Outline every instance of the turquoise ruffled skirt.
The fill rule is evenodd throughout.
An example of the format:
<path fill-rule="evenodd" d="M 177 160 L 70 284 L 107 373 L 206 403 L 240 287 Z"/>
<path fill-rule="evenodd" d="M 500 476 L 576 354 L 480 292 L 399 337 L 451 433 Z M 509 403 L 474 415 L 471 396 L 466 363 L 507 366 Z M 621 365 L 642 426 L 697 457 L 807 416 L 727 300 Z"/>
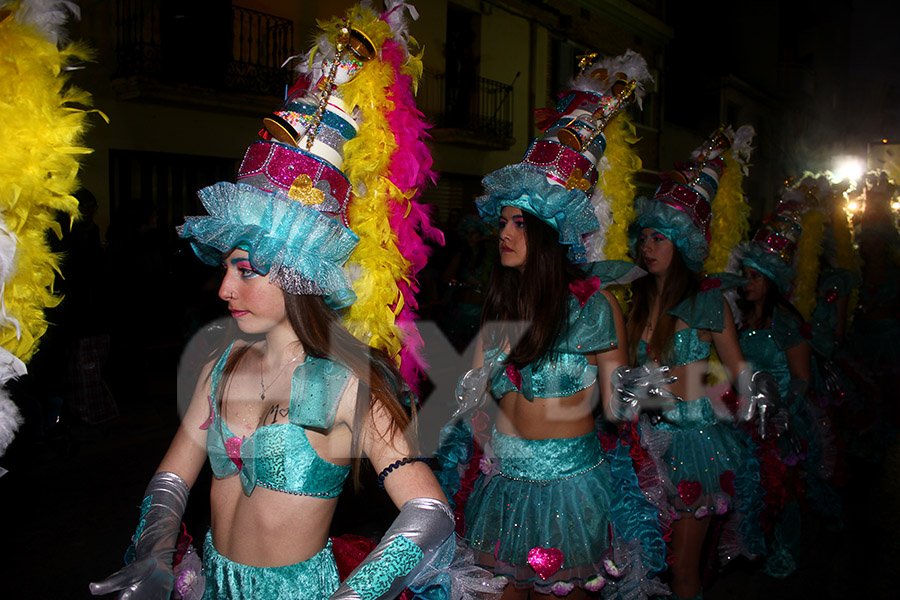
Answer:
<path fill-rule="evenodd" d="M 262 598 L 269 600 L 327 600 L 338 587 L 340 582 L 330 540 L 325 548 L 306 561 L 281 567 L 256 567 L 236 563 L 219 554 L 214 547 L 211 532 L 207 532 L 204 544 L 204 568 L 206 584 L 203 600 L 256 600 Z"/>
<path fill-rule="evenodd" d="M 766 551 L 758 516 L 764 507 L 764 492 L 760 480 L 760 464 L 748 435 L 728 423 L 719 421 L 709 399 L 705 398 L 676 402 L 672 408 L 664 411 L 663 420 L 653 425 L 643 416 L 640 422 L 641 443 L 656 464 L 657 475 L 668 499 L 659 510 L 675 518 L 691 515 L 697 518 L 715 514 L 728 516 L 720 539 L 719 554 L 724 563 L 740 555 L 752 558 Z"/>
<path fill-rule="evenodd" d="M 677 402 L 671 410 L 664 411 L 664 419 L 652 427 L 656 430 L 669 435 L 661 437 L 667 446 L 661 453 L 661 459 L 672 485 L 670 499 L 676 510 L 686 512 L 704 508 L 708 511 L 723 513 L 731 504 L 730 498 L 734 495 L 734 479 L 738 470 L 747 462 L 749 450 L 746 444 L 741 438 L 743 434 L 728 424 L 719 422 L 708 397 L 694 400 Z"/>
<path fill-rule="evenodd" d="M 494 431 L 479 476 L 465 508 L 465 527 L 467 540 L 481 555 L 481 563 L 520 588 L 533 587 L 539 592 L 563 595 L 574 586 L 618 591 L 626 596 L 643 597 L 655 583 L 648 574 L 665 569 L 665 548 L 654 507 L 642 496 L 626 448 L 607 454 L 602 448 L 595 433 L 568 439 L 525 440 Z"/>

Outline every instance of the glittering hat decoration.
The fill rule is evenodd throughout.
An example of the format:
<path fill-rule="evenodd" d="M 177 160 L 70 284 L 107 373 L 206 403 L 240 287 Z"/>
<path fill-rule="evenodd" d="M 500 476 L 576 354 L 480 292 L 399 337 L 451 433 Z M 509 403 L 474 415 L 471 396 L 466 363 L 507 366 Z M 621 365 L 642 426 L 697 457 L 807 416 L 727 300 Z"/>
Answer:
<path fill-rule="evenodd" d="M 616 70 L 607 68 L 602 61 L 594 62 L 595 54 L 582 59 L 579 72 L 568 91 L 562 93 L 556 108 L 537 111 L 537 124 L 545 133 L 532 141 L 521 162 L 500 169 L 486 176 L 482 182 L 486 192 L 476 203 L 480 214 L 489 224 L 496 225 L 503 206 L 515 206 L 534 215 L 558 231 L 561 244 L 569 245 L 569 258 L 574 262 L 585 262 L 586 250 L 583 236 L 602 227 L 591 201 L 602 169 L 609 166 L 600 164 L 608 145 L 604 131 L 629 105 L 643 98 L 645 86 L 650 80 L 645 61 L 636 53 L 629 51 L 625 56 L 607 60 Z"/>
<path fill-rule="evenodd" d="M 346 211 L 347 224 L 360 238 L 347 263 L 354 275 L 354 288 L 357 299 L 344 315 L 344 322 L 352 334 L 375 348 L 385 351 L 399 366 L 401 373 L 414 392 L 423 377 L 422 342 L 415 323 L 417 276 L 429 258 L 427 242 L 443 243 L 442 233 L 431 225 L 428 207 L 417 201 L 423 188 L 435 179 L 430 152 L 426 145 L 427 127 L 415 104 L 414 96 L 423 72 L 422 55 L 417 43 L 408 33 L 408 21 L 419 17 L 413 5 L 399 0 L 385 0 L 385 11 L 378 13 L 367 2 L 353 6 L 342 17 L 322 21 L 316 43 L 298 65 L 300 80 L 287 96 L 305 98 L 300 112 L 308 113 L 313 103 L 322 117 L 320 125 L 288 133 L 288 142 L 296 138 L 299 148 L 316 154 L 320 142 L 334 150 L 327 142 L 344 138 L 341 169 L 349 182 L 353 194 Z M 359 126 L 354 132 L 342 125 L 349 118 Z M 293 112 L 295 108 L 289 100 L 280 112 Z M 335 154 L 323 149 L 321 155 L 337 161 Z M 300 91 L 305 86 L 314 91 L 305 94 Z M 289 122 L 294 115 L 278 115 Z M 328 133 L 328 127 L 340 130 L 335 133 Z M 267 128 L 279 129 L 267 121 Z"/>
<path fill-rule="evenodd" d="M 359 128 L 357 120 L 348 113 L 339 90 L 357 75 L 366 62 L 375 57 L 375 46 L 365 34 L 344 21 L 336 32 L 334 50 L 321 62 L 324 70 L 316 80 L 299 79 L 279 109 L 263 119 L 262 139 L 253 142 L 247 150 L 238 171 L 237 183 L 221 182 L 197 192 L 210 216 L 188 217 L 178 233 L 190 241 L 195 253 L 205 262 L 217 265 L 222 254 L 237 246 L 246 249 L 255 268 L 267 274 L 273 282 L 289 293 L 321 295 L 332 308 L 345 308 L 357 300 L 351 280 L 344 266 L 360 239 L 348 228 L 347 210 L 351 197 L 351 184 L 342 171 L 345 143 L 355 138 Z"/>
<path fill-rule="evenodd" d="M 332 53 L 321 59 L 319 78 L 307 89 L 308 79 L 300 79 L 279 109 L 263 119 L 265 139 L 254 142 L 248 149 L 238 170 L 238 182 L 281 193 L 347 223 L 346 211 L 350 199 L 351 185 L 342 170 L 345 158 L 344 145 L 355 138 L 359 129 L 358 120 L 349 114 L 341 93 L 341 87 L 353 80 L 367 62 L 376 57 L 376 49 L 371 39 L 362 31 L 351 26 L 345 21 L 338 27 Z"/>
<path fill-rule="evenodd" d="M 666 180 L 659 185 L 652 199 L 640 198 L 637 203 L 638 216 L 633 227 L 635 236 L 639 229 L 650 228 L 661 232 L 675 244 L 689 268 L 695 272 L 704 268 L 704 261 L 709 256 L 714 216 L 713 205 L 726 164 L 726 152 L 730 150 L 732 159 L 739 161 L 743 168 L 749 155 L 749 144 L 754 132 L 749 126 L 741 127 L 736 134 L 730 127 L 719 127 L 700 147 L 693 152 L 689 162 L 676 164 L 676 169 L 665 175 Z M 739 179 L 737 204 L 744 205 L 743 199 L 739 191 L 740 183 Z M 739 205 L 738 218 L 742 216 L 743 208 Z"/>
<path fill-rule="evenodd" d="M 811 188 L 807 185 L 796 185 L 785 190 L 774 212 L 763 220 L 763 224 L 754 234 L 750 242 L 742 245 L 740 256 L 741 264 L 755 269 L 774 282 L 782 295 L 786 296 L 790 294 L 796 274 L 794 262 L 803 231 L 802 221 L 803 215 L 809 208 L 808 194 L 814 194 L 815 187 Z"/>

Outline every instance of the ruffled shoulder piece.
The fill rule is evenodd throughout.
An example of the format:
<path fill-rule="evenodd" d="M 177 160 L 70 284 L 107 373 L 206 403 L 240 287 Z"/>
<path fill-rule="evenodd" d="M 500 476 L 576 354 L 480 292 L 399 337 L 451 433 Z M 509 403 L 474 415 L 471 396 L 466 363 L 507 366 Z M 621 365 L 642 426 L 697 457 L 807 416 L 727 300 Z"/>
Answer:
<path fill-rule="evenodd" d="M 228 346 L 213 368 L 210 375 L 211 381 L 211 394 L 214 398 L 225 367 L 227 360 L 236 341 L 235 339 Z"/>
<path fill-rule="evenodd" d="M 859 276 L 855 273 L 849 270 L 840 268 L 834 268 L 824 271 L 822 274 L 819 287 L 821 292 L 829 302 L 838 297 L 842 297 L 846 296 L 859 284 L 860 280 Z"/>
<path fill-rule="evenodd" d="M 772 334 L 773 338 L 780 349 L 785 350 L 794 346 L 804 341 L 803 329 L 809 326 L 804 326 L 799 318 L 780 307 L 776 306 L 773 313 Z"/>
<path fill-rule="evenodd" d="M 342 394 L 352 380 L 352 373 L 349 368 L 342 364 L 328 359 L 308 356 L 303 363 L 296 367 L 292 375 L 289 418 L 291 423 L 304 427 L 327 429 L 333 424 Z"/>
<path fill-rule="evenodd" d="M 626 261 L 609 260 L 586 264 L 582 268 L 587 277 L 570 284 L 569 317 L 566 330 L 557 339 L 551 347 L 551 351 L 571 353 L 587 353 L 610 349 L 618 345 L 611 305 L 605 296 L 599 292 L 611 285 L 628 283 L 646 274 L 643 270 Z"/>
<path fill-rule="evenodd" d="M 604 261 L 592 262 L 580 266 L 588 277 L 598 277 L 600 280 L 600 288 L 601 290 L 613 285 L 625 285 L 648 274 L 642 269 L 631 262 L 622 260 L 602 260 Z"/>
<path fill-rule="evenodd" d="M 727 290 L 735 288 L 743 284 L 744 279 L 734 274 L 722 272 L 710 275 L 703 279 L 700 284 L 700 291 L 696 294 L 683 300 L 667 313 L 678 318 L 692 328 L 716 331 L 722 331 L 724 327 L 724 308 L 725 300 L 723 294 Z"/>

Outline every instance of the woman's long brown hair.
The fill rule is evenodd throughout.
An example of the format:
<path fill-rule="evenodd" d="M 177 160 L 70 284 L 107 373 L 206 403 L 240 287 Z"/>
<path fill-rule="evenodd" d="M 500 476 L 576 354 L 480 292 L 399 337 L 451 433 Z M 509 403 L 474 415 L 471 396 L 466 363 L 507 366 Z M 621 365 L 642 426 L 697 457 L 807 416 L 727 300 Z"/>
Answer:
<path fill-rule="evenodd" d="M 780 293 L 777 286 L 774 281 L 764 275 L 767 281 L 767 287 L 765 297 L 763 298 L 762 315 L 763 322 L 769 322 L 773 318 L 776 307 L 780 307 L 802 323 L 804 320 L 802 315 L 796 307 Z M 753 313 L 754 303 L 747 300 L 744 295 L 743 289 L 739 287 L 738 294 L 737 305 L 744 317 L 745 327 L 747 324 L 747 317 Z"/>
<path fill-rule="evenodd" d="M 485 333 L 485 342 L 496 347 L 508 340 L 517 340 L 510 353 L 508 363 L 520 368 L 545 356 L 549 348 L 568 320 L 569 285 L 573 280 L 585 278 L 581 271 L 567 259 L 567 247 L 558 242 L 558 232 L 530 213 L 523 211 L 527 251 L 524 271 L 502 266 L 498 261 L 494 266 L 481 320 L 482 329 Z M 492 322 L 500 322 L 498 331 L 490 331 L 485 327 Z"/>
<path fill-rule="evenodd" d="M 334 360 L 347 366 L 359 380 L 355 414 L 352 426 L 351 461 L 354 487 L 359 487 L 359 471 L 362 457 L 361 440 L 363 425 L 376 403 L 391 416 L 391 427 L 386 431 L 378 433 L 388 442 L 400 434 L 404 437 L 412 452 L 417 452 L 416 436 L 411 425 L 415 424 L 415 403 L 407 411 L 398 399 L 402 389 L 402 379 L 395 365 L 383 352 L 377 351 L 354 337 L 340 321 L 337 313 L 328 307 L 321 296 L 291 294 L 284 292 L 286 316 L 293 330 L 307 355 Z M 224 367 L 217 401 L 221 407 L 223 391 L 229 378 L 250 346 L 250 343 L 233 352 L 228 358 Z M 239 333 L 234 326 L 232 335 L 225 335 L 217 352 L 218 356 Z M 259 340 L 262 336 L 243 336 L 249 340 Z"/>
<path fill-rule="evenodd" d="M 699 290 L 698 275 L 688 269 L 679 251 L 675 247 L 662 291 L 658 290 L 655 276 L 642 277 L 632 283 L 632 298 L 626 322 L 626 332 L 628 343 L 628 355 L 630 364 L 637 365 L 639 345 L 648 321 L 651 317 L 650 310 L 659 295 L 660 313 L 648 344 L 649 358 L 657 359 L 664 364 L 671 362 L 671 353 L 677 318 L 667 313 L 684 299 L 694 296 Z M 646 268 L 643 257 L 638 245 L 638 266 Z"/>

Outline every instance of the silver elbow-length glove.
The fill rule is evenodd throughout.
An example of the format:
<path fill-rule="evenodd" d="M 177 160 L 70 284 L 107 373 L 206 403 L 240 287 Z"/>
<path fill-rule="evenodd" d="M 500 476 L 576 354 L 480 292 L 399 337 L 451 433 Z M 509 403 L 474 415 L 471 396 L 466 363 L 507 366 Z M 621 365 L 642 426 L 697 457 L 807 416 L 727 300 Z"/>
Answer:
<path fill-rule="evenodd" d="M 737 422 L 750 422 L 758 417 L 758 431 L 761 438 L 765 440 L 767 433 L 767 424 L 778 408 L 781 400 L 777 382 L 770 373 L 763 371 L 752 372 L 748 369 L 744 369 L 738 376 L 739 400 L 736 416 Z"/>
<path fill-rule="evenodd" d="M 399 514 L 377 546 L 340 586 L 332 596 L 330 600 L 387 600 L 397 597 L 409 583 L 430 561 L 444 542 L 453 534 L 455 526 L 454 515 L 445 503 L 431 498 L 417 498 L 406 501 Z"/>
<path fill-rule="evenodd" d="M 173 558 L 189 491 L 187 484 L 176 473 L 160 472 L 152 477 L 145 492 L 140 523 L 133 539 L 133 560 L 122 569 L 100 582 L 90 584 L 90 592 L 94 595 L 104 595 L 121 590 L 118 600 L 169 600 L 174 585 Z"/>
<path fill-rule="evenodd" d="M 641 411 L 654 411 L 662 409 L 669 401 L 681 399 L 663 386 L 674 383 L 678 378 L 669 374 L 669 366 L 660 366 L 652 369 L 644 365 L 636 367 L 620 366 L 611 374 L 612 392 L 610 400 L 610 411 L 616 419 L 626 422 L 635 420 Z"/>

